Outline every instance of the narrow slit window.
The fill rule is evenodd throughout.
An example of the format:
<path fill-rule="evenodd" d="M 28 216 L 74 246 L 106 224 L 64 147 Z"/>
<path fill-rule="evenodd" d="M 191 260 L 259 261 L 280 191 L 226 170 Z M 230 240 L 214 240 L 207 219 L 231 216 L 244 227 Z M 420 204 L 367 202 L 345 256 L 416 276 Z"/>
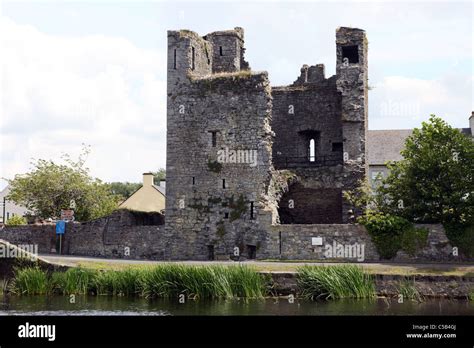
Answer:
<path fill-rule="evenodd" d="M 195 177 L 192 177 L 192 185 L 195 185 Z"/>
<path fill-rule="evenodd" d="M 176 56 L 177 54 L 176 49 L 174 49 L 173 68 L 174 69 L 176 70 L 177 66 L 176 60 Z"/>
<path fill-rule="evenodd" d="M 229 214 L 230 213 L 226 212 L 224 214 L 224 219 L 228 219 L 229 218 Z"/>
<path fill-rule="evenodd" d="M 221 46 L 219 46 L 219 50 L 220 56 L 223 56 L 223 47 Z"/>
<path fill-rule="evenodd" d="M 250 202 L 250 219 L 254 219 L 254 202 Z"/>
<path fill-rule="evenodd" d="M 222 179 L 222 188 L 225 189 L 226 189 L 226 180 L 224 179 Z"/>
<path fill-rule="evenodd" d="M 211 133 L 212 143 L 212 147 L 216 147 L 217 145 L 217 133 L 216 131 L 212 131 Z"/>
<path fill-rule="evenodd" d="M 309 146 L 309 160 L 310 162 L 314 162 L 315 160 L 315 141 L 314 139 L 310 139 Z"/>
<path fill-rule="evenodd" d="M 192 70 L 196 69 L 195 68 L 195 49 L 196 48 L 192 47 Z"/>

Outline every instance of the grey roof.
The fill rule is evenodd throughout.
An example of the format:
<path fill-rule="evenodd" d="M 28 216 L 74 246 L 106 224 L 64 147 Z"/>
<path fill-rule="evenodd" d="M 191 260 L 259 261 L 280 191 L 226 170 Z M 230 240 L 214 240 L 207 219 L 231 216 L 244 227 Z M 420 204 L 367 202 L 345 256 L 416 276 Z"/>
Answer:
<path fill-rule="evenodd" d="M 369 165 L 383 165 L 388 161 L 397 161 L 402 159 L 400 152 L 404 147 L 404 144 L 407 137 L 412 134 L 413 129 L 402 129 L 398 130 L 368 130 L 367 145 L 368 159 Z M 459 128 L 458 130 L 462 133 L 468 136 L 473 136 L 470 128 Z"/>
<path fill-rule="evenodd" d="M 165 196 L 166 196 L 166 189 L 164 187 L 156 185 L 154 185 L 152 186 L 156 189 Z"/>
<path fill-rule="evenodd" d="M 402 159 L 400 152 L 404 147 L 405 140 L 412 133 L 412 129 L 404 129 L 400 130 L 368 130 L 367 145 L 368 159 L 369 165 L 383 165 L 388 161 L 397 161 Z"/>

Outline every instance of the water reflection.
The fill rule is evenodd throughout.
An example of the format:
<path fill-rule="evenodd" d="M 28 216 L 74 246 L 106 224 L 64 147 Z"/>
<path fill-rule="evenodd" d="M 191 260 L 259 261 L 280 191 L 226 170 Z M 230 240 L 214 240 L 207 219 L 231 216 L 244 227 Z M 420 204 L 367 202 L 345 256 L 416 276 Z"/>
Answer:
<path fill-rule="evenodd" d="M 462 300 L 427 300 L 423 302 L 406 301 L 399 304 L 396 299 L 388 299 L 380 298 L 372 300 L 346 300 L 311 302 L 295 299 L 293 303 L 284 298 L 259 300 L 233 300 L 195 301 L 189 300 L 184 303 L 179 303 L 178 299 L 151 299 L 104 296 L 75 296 L 75 303 L 71 303 L 69 296 L 0 296 L 0 315 L 474 315 L 474 303 Z"/>

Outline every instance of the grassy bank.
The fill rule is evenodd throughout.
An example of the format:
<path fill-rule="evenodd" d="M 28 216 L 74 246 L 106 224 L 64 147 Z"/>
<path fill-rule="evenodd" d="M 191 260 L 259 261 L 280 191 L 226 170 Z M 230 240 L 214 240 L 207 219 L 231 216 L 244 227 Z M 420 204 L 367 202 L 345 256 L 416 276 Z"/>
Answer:
<path fill-rule="evenodd" d="M 329 299 L 352 298 L 373 298 L 376 294 L 375 287 L 375 283 L 372 276 L 365 272 L 361 267 L 350 265 L 341 265 L 343 266 L 322 267 L 308 266 L 304 266 L 298 269 L 297 278 L 297 282 L 301 297 L 308 299 Z"/>
<path fill-rule="evenodd" d="M 78 268 L 72 268 L 65 272 L 54 272 L 50 274 L 36 267 L 30 267 L 16 270 L 15 275 L 9 287 L 10 292 L 23 295 L 50 294 L 65 294 L 118 295 L 116 296 L 133 295 L 148 297 L 175 297 L 182 294 L 189 298 L 263 298 L 267 292 L 267 286 L 266 279 L 249 267 L 234 266 L 230 267 L 214 266 L 201 267 L 176 265 L 159 265 L 159 266 L 137 269 L 130 269 L 119 271 L 103 271 Z"/>

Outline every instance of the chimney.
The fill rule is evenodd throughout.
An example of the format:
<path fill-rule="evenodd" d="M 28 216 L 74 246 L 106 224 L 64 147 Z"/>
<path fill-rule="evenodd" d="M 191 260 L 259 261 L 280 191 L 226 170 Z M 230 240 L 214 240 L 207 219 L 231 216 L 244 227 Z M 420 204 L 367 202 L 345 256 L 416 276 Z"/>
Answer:
<path fill-rule="evenodd" d="M 143 173 L 143 186 L 150 186 L 154 185 L 154 175 L 151 173 Z"/>
<path fill-rule="evenodd" d="M 471 115 L 469 119 L 469 121 L 471 132 L 471 136 L 474 137 L 474 110 L 473 112 L 472 110 Z"/>

